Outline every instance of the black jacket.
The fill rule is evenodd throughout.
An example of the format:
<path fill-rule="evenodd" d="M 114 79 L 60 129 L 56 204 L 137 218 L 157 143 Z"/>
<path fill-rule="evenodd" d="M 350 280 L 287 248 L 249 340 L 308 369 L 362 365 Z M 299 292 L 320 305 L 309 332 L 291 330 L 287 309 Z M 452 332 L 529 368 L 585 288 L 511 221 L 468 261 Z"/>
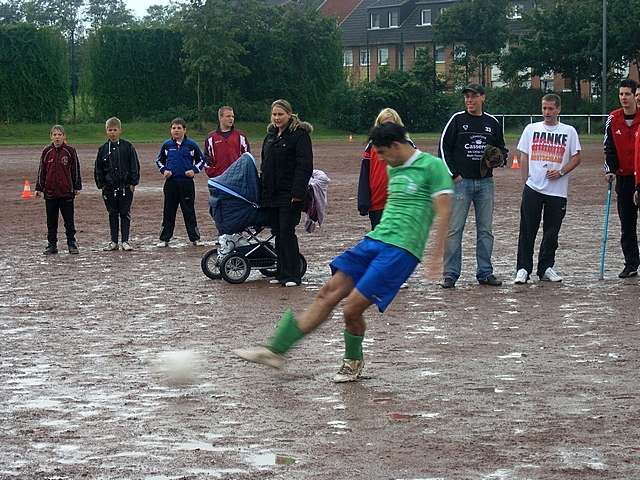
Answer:
<path fill-rule="evenodd" d="M 484 177 L 481 173 L 481 161 L 485 148 L 489 145 L 497 146 L 502 152 L 505 166 L 508 152 L 505 144 L 502 127 L 496 118 L 485 112 L 480 116 L 476 116 L 464 111 L 453 114 L 444 129 L 440 143 L 440 157 L 445 160 L 453 178 L 460 176 L 469 179 L 478 179 Z M 492 176 L 492 169 L 488 170 L 487 178 Z"/>
<path fill-rule="evenodd" d="M 100 189 L 106 188 L 115 190 L 139 183 L 140 169 L 137 153 L 132 144 L 125 140 L 121 139 L 115 144 L 109 140 L 99 148 L 95 164 L 94 173 L 97 188 Z"/>
<path fill-rule="evenodd" d="M 277 134 L 277 129 L 272 127 L 265 138 L 262 147 L 261 162 L 262 206 L 268 207 L 288 206 L 293 198 L 305 199 L 308 185 L 313 169 L 313 156 L 311 140 L 309 135 L 310 125 L 302 122 L 296 130 L 292 131 L 287 127 L 280 138 Z"/>

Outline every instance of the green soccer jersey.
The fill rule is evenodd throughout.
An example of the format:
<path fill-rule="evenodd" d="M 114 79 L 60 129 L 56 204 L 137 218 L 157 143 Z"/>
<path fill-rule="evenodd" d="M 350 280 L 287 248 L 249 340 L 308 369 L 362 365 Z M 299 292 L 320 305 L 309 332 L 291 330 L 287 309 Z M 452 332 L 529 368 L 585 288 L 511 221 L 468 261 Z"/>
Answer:
<path fill-rule="evenodd" d="M 388 168 L 388 196 L 381 220 L 374 230 L 366 235 L 370 238 L 405 249 L 416 257 L 421 260 L 435 214 L 432 203 L 432 199 L 436 194 L 453 192 L 453 186 L 450 173 L 443 160 L 427 153 L 416 151 L 415 155 L 401 166 Z"/>

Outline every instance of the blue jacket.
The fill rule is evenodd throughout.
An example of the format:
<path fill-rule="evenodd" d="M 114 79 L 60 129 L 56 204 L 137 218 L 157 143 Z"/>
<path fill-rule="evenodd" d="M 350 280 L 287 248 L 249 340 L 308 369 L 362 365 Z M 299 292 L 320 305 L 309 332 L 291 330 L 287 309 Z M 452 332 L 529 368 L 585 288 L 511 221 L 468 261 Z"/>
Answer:
<path fill-rule="evenodd" d="M 185 136 L 180 146 L 172 138 L 164 142 L 156 159 L 156 164 L 159 170 L 163 175 L 166 169 L 172 172 L 171 178 L 178 180 L 187 179 L 185 172 L 191 170 L 198 174 L 204 165 L 204 158 L 201 151 L 195 142 Z"/>

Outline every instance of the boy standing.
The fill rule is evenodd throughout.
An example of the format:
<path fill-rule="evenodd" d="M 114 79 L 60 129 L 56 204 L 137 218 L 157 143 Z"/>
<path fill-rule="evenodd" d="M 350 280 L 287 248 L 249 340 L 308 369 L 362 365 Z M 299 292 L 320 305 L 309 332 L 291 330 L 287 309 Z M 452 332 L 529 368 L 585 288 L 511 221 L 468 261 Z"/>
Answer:
<path fill-rule="evenodd" d="M 136 151 L 132 144 L 120 137 L 122 130 L 119 118 L 113 117 L 107 120 L 105 125 L 108 141 L 99 148 L 95 164 L 94 173 L 97 188 L 102 191 L 102 196 L 109 215 L 109 220 L 111 240 L 108 245 L 103 248 L 104 252 L 118 250 L 118 238 L 120 229 L 122 239 L 121 248 L 125 251 L 133 250 L 129 242 L 130 220 L 130 211 L 135 187 L 139 182 L 139 163 Z"/>
<path fill-rule="evenodd" d="M 195 186 L 193 178 L 204 167 L 204 159 L 198 145 L 186 136 L 186 122 L 181 118 L 175 118 L 171 123 L 171 139 L 167 140 L 162 146 L 156 160 L 156 164 L 160 172 L 166 179 L 163 189 L 164 195 L 163 222 L 158 247 L 167 247 L 174 231 L 176 213 L 179 205 L 181 209 L 189 239 L 194 246 L 201 245 L 195 210 Z"/>
<path fill-rule="evenodd" d="M 219 124 L 217 129 L 209 133 L 205 141 L 205 155 L 206 167 L 205 172 L 209 178 L 217 177 L 225 172 L 239 157 L 245 153 L 250 153 L 250 148 L 248 140 L 244 132 L 235 128 L 234 124 L 235 120 L 234 112 L 232 106 L 221 106 L 218 111 L 218 116 Z M 219 236 L 218 241 L 220 248 L 217 253 L 221 254 L 231 251 L 241 238 L 241 234 L 224 234 Z"/>
<path fill-rule="evenodd" d="M 48 233 L 48 245 L 44 251 L 45 255 L 58 253 L 57 238 L 59 211 L 63 218 L 69 254 L 78 254 L 79 252 L 75 237 L 74 212 L 74 198 L 82 188 L 79 160 L 75 149 L 66 143 L 64 128 L 60 125 L 54 125 L 50 131 L 51 144 L 42 151 L 36 186 L 36 197 L 43 193 L 45 201 Z"/>
<path fill-rule="evenodd" d="M 555 94 L 547 94 L 542 97 L 542 113 L 544 121 L 527 125 L 516 148 L 520 153 L 522 179 L 526 182 L 522 196 L 520 224 L 515 284 L 523 284 L 527 282 L 533 268 L 533 249 L 541 218 L 543 219 L 543 233 L 538 260 L 537 274 L 541 281 L 560 282 L 563 278 L 554 271 L 555 255 L 558 245 L 558 236 L 566 210 L 567 197 L 569 178 L 568 174 L 581 163 L 580 152 L 581 148 L 577 132 L 572 126 L 561 123 L 558 119 L 561 108 L 561 98 Z"/>
<path fill-rule="evenodd" d="M 452 181 L 445 163 L 440 159 L 415 149 L 408 139 L 406 129 L 398 124 L 385 123 L 371 130 L 370 139 L 379 156 L 389 164 L 388 196 L 380 224 L 359 243 L 333 260 L 330 265 L 333 276 L 321 289 L 312 304 L 296 319 L 290 309 L 284 313 L 268 346 L 234 350 L 235 354 L 248 361 L 264 364 L 276 368 L 281 368 L 285 361 L 284 354 L 299 340 L 323 323 L 342 299 L 346 298 L 343 314 L 345 325 L 345 353 L 342 366 L 334 378 L 334 382 L 349 382 L 359 379 L 364 365 L 362 346 L 366 325 L 362 316 L 369 305 L 376 304 L 382 313 L 421 260 L 434 216 L 438 216 L 433 262 L 429 266 L 429 275 L 434 276 L 441 272 L 449 215 L 450 195 L 452 191 Z"/>

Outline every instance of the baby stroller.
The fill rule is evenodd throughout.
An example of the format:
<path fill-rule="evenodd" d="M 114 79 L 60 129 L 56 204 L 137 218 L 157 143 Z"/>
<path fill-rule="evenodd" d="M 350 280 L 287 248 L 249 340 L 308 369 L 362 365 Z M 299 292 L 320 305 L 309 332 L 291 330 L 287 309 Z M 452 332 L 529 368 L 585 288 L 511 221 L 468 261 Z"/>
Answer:
<path fill-rule="evenodd" d="M 208 180 L 209 193 L 209 212 L 213 219 L 220 234 L 227 235 L 227 240 L 217 248 L 207 251 L 200 262 L 204 274 L 211 279 L 222 278 L 230 283 L 236 284 L 243 283 L 249 277 L 252 268 L 257 268 L 265 276 L 270 277 L 275 276 L 277 269 L 277 256 L 273 242 L 274 235 L 270 232 L 266 235 L 267 224 L 263 210 L 259 206 L 259 181 L 255 158 L 246 152 L 221 175 Z M 300 255 L 301 276 L 306 273 L 307 263 L 304 257 Z"/>

